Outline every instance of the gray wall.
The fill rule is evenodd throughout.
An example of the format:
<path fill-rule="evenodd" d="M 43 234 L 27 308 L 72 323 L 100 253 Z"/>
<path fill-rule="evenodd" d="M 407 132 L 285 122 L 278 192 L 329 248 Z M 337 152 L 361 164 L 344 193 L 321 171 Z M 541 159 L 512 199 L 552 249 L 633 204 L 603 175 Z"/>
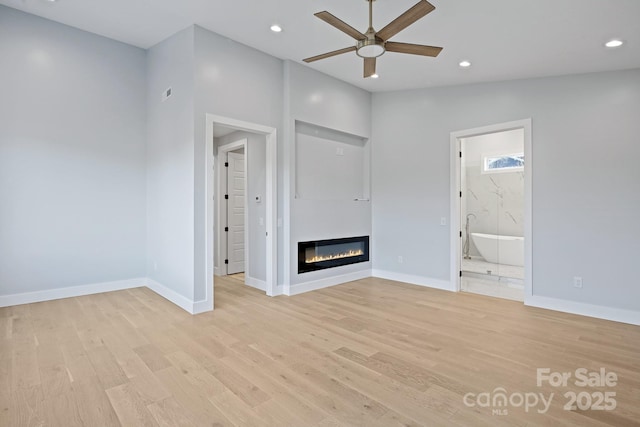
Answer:
<path fill-rule="evenodd" d="M 533 294 L 619 308 L 640 309 L 640 287 L 635 284 L 634 256 L 639 252 L 640 170 L 635 163 L 640 154 L 640 70 L 635 70 L 377 94 L 373 95 L 294 63 L 282 61 L 197 27 L 187 28 L 148 52 L 0 6 L 0 48 L 3 95 L 0 105 L 0 289 L 2 295 L 148 276 L 188 299 L 199 301 L 205 298 L 205 112 L 278 128 L 278 212 L 290 211 L 290 221 L 279 229 L 279 270 L 283 271 L 285 244 L 291 252 L 291 283 L 309 280 L 295 276 L 295 246 L 300 239 L 332 237 L 339 231 L 364 234 L 372 228 L 371 204 L 294 199 L 294 189 L 295 169 L 296 120 L 367 139 L 373 134 L 373 258 L 376 269 L 449 281 L 449 226 L 440 226 L 440 217 L 450 218 L 449 132 L 531 117 L 533 121 Z M 583 276 L 584 289 L 572 288 L 571 277 Z M 164 103 L 159 98 L 166 87 L 173 87 L 173 96 Z"/>
<path fill-rule="evenodd" d="M 199 27 L 195 25 L 195 115 L 194 119 L 195 133 L 195 152 L 192 160 L 195 164 L 195 301 L 205 299 L 206 283 L 205 271 L 206 259 L 206 219 L 204 215 L 206 198 L 206 172 L 205 117 L 207 113 L 281 129 L 282 124 L 283 66 L 280 60 Z M 282 199 L 282 176 L 279 172 L 278 181 L 279 195 L 278 206 L 281 213 Z M 282 241 L 282 228 L 278 232 L 278 241 Z M 281 152 L 281 135 L 278 135 L 279 151 Z M 277 257 L 280 262 L 279 271 L 282 271 L 282 257 Z"/>
<path fill-rule="evenodd" d="M 371 97 L 370 93 L 308 68 L 289 61 L 285 63 L 285 75 L 286 159 L 284 165 L 290 185 L 288 189 L 290 216 L 288 245 L 290 250 L 290 284 L 292 285 L 371 268 L 371 263 L 364 263 L 297 275 L 297 243 L 302 241 L 371 235 L 371 202 L 355 202 L 353 198 L 328 196 L 320 197 L 307 197 L 303 194 L 296 195 L 296 183 L 305 182 L 305 178 L 320 179 L 331 179 L 333 173 L 342 173 L 339 162 L 348 161 L 350 151 L 354 151 L 363 156 L 361 166 L 365 173 L 362 197 L 368 197 L 370 192 L 370 164 L 369 143 L 363 148 L 362 141 L 368 141 L 371 133 Z M 313 171 L 297 168 L 304 159 L 298 157 L 296 149 L 300 143 L 308 145 L 315 142 L 316 153 L 334 161 L 325 161 L 320 171 Z M 320 134 L 312 141 L 308 131 L 300 133 L 300 122 L 314 125 Z M 340 159 L 328 154 L 338 146 L 344 147 L 346 156 Z M 317 176 L 308 176 L 312 173 Z"/>
<path fill-rule="evenodd" d="M 37 291 L 142 277 L 145 271 L 145 51 L 11 9 L 0 5 L 0 46 L 2 94 L 0 101 L 0 295 Z"/>
<path fill-rule="evenodd" d="M 193 108 L 194 85 L 194 67 L 193 28 L 190 27 L 149 49 L 147 57 L 147 273 L 151 279 L 193 301 L 194 211 L 194 192 L 193 188 L 194 172 L 193 160 L 194 152 Z M 161 95 L 168 87 L 172 87 L 172 96 L 163 102 Z"/>
<path fill-rule="evenodd" d="M 450 228 L 439 225 L 440 217 L 449 217 L 450 192 L 449 143 L 450 132 L 532 117 L 533 289 L 533 294 L 599 305 L 636 310 L 640 309 L 640 287 L 637 283 L 635 261 L 640 250 L 640 223 L 637 218 L 640 207 L 640 169 L 636 164 L 640 154 L 640 120 L 640 69 L 624 71 L 376 94 L 373 99 L 373 189 L 374 263 L 378 269 L 438 279 L 449 280 Z M 584 289 L 577 289 L 572 286 L 572 276 L 584 277 Z M 404 264 L 397 264 L 397 255 L 404 255 Z"/>
<path fill-rule="evenodd" d="M 247 132 L 238 131 L 216 139 L 217 146 L 228 144 L 243 139 L 247 138 L 247 146 L 245 152 L 247 163 L 247 181 L 246 186 L 248 205 L 248 223 L 244 225 L 248 227 L 249 245 L 249 264 L 244 266 L 246 276 L 266 282 L 266 206 L 265 202 L 266 188 L 266 136 Z M 261 196 L 262 203 L 256 203 L 255 199 L 257 195 Z M 216 205 L 221 199 L 216 197 L 215 201 Z M 219 257 L 216 256 L 216 268 Z M 219 250 L 216 244 L 216 255 Z M 214 154 L 217 156 L 217 149 Z M 262 225 L 260 220 L 262 217 Z"/>

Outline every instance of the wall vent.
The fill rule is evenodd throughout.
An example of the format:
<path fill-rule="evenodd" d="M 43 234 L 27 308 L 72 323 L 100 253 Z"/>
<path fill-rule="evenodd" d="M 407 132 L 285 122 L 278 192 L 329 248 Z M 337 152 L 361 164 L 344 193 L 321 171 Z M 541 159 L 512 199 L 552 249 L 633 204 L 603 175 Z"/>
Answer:
<path fill-rule="evenodd" d="M 170 96 L 171 98 L 172 92 L 172 88 L 170 87 L 163 91 L 162 96 L 162 102 L 166 101 Z"/>

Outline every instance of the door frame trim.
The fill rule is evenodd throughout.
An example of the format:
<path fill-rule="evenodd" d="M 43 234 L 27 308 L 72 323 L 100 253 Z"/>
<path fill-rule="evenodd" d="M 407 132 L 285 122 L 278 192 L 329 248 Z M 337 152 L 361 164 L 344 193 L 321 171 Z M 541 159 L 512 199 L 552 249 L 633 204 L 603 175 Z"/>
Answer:
<path fill-rule="evenodd" d="M 275 294 L 278 273 L 276 260 L 277 250 L 277 159 L 277 132 L 276 128 L 207 113 L 206 118 L 206 209 L 206 255 L 207 292 L 212 291 L 211 300 L 213 300 L 214 278 L 214 210 L 213 203 L 215 183 L 214 174 L 214 158 L 213 154 L 214 136 L 214 125 L 219 125 L 239 130 L 265 135 L 266 139 L 266 193 L 265 197 L 266 217 L 265 223 L 266 231 L 266 294 L 271 297 Z"/>
<path fill-rule="evenodd" d="M 249 274 L 249 237 L 248 188 L 248 139 L 244 138 L 237 141 L 222 145 L 218 147 L 217 165 L 218 169 L 218 182 L 217 189 L 221 196 L 225 190 L 228 191 L 228 169 L 224 169 L 224 162 L 228 160 L 228 154 L 240 148 L 244 148 L 244 168 L 245 188 L 244 201 L 245 205 L 244 214 L 244 247 L 245 279 Z M 228 275 L 228 265 L 224 264 L 225 254 L 229 257 L 228 248 L 228 234 L 227 239 L 219 238 L 219 243 L 224 242 L 224 251 L 222 243 L 219 246 L 218 263 L 220 271 L 224 271 L 224 275 Z M 218 237 L 224 236 L 224 226 L 221 221 L 218 221 L 217 227 Z M 223 210 L 222 203 L 217 203 L 217 212 L 219 220 L 223 218 L 222 214 Z M 227 226 L 229 222 L 228 211 L 228 202 L 227 204 L 226 214 Z M 220 155 L 225 154 L 226 160 Z M 225 183 L 227 188 L 222 188 Z M 217 201 L 222 202 L 222 198 Z"/>
<path fill-rule="evenodd" d="M 450 259 L 450 277 L 455 291 L 460 291 L 461 245 L 461 204 L 459 194 L 461 190 L 461 160 L 459 154 L 461 148 L 460 139 L 465 138 L 518 129 L 524 129 L 524 153 L 525 157 L 524 178 L 524 253 L 525 257 L 524 298 L 525 305 L 531 300 L 533 295 L 532 268 L 532 171 L 533 167 L 532 148 L 532 119 L 525 119 L 452 132 L 450 136 L 450 157 L 451 161 L 450 170 L 450 210 L 451 214 L 450 223 L 451 238 L 450 245 L 451 250 Z"/>

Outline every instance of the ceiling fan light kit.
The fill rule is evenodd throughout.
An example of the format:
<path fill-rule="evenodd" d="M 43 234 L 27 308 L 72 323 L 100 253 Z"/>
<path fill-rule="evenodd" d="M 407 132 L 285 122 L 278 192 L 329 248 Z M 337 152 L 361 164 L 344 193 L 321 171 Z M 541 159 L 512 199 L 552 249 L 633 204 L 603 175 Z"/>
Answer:
<path fill-rule="evenodd" d="M 364 78 L 376 76 L 376 58 L 387 52 L 392 52 L 433 57 L 437 56 L 443 48 L 439 47 L 387 41 L 393 36 L 434 10 L 434 6 L 426 0 L 421 0 L 415 5 L 390 23 L 381 30 L 377 32 L 373 29 L 372 22 L 373 0 L 366 0 L 369 4 L 369 29 L 363 34 L 343 21 L 326 11 L 316 13 L 315 16 L 333 26 L 356 40 L 356 46 L 341 49 L 302 60 L 308 63 L 349 52 L 355 51 L 358 56 L 364 58 Z"/>
<path fill-rule="evenodd" d="M 385 53 L 386 50 L 383 43 L 375 40 L 371 40 L 365 39 L 357 42 L 356 51 L 357 55 L 363 58 L 375 58 L 380 56 Z"/>

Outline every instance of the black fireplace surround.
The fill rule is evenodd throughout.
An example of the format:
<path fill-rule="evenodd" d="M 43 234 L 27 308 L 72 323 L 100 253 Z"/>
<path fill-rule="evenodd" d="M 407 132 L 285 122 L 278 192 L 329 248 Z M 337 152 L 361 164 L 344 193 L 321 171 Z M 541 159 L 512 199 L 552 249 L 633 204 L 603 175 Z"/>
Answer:
<path fill-rule="evenodd" d="M 369 261 L 369 236 L 361 236 L 359 237 L 342 238 L 303 242 L 298 242 L 298 274 L 303 273 L 341 266 Z"/>

